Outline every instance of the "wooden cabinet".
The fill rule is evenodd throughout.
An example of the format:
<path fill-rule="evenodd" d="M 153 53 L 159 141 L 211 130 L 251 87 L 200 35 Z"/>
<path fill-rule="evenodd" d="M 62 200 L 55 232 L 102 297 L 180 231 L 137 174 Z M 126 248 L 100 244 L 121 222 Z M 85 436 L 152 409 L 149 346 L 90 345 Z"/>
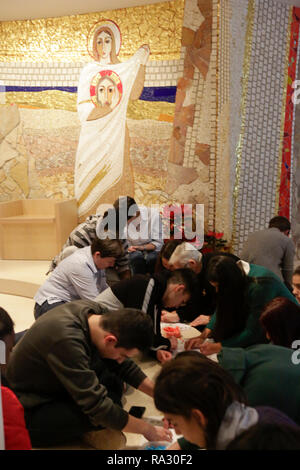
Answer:
<path fill-rule="evenodd" d="M 0 203 L 0 259 L 29 260 L 49 260 L 59 253 L 70 233 L 77 225 L 78 220 L 77 209 L 77 203 L 75 199 L 61 201 L 44 199 L 40 200 L 28 199 Z"/>

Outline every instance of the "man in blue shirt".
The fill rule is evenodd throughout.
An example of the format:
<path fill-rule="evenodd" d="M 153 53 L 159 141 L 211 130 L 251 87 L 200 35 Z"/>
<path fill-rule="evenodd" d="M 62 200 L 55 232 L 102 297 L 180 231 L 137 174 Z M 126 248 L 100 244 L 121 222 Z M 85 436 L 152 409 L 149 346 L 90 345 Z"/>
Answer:
<path fill-rule="evenodd" d="M 114 266 L 116 259 L 123 255 L 123 250 L 120 240 L 112 239 L 101 240 L 96 238 L 91 245 L 77 250 L 73 254 L 61 261 L 54 271 L 38 290 L 34 298 L 36 303 L 34 309 L 34 315 L 36 319 L 44 313 L 60 304 L 80 299 L 94 299 L 101 292 L 107 288 L 105 269 Z"/>

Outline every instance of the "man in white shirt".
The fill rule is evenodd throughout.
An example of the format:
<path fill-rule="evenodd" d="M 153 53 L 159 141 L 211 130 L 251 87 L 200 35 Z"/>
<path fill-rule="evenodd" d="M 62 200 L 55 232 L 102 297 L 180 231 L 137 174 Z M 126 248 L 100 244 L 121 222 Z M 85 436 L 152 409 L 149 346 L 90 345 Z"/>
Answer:
<path fill-rule="evenodd" d="M 141 274 L 154 273 L 155 265 L 157 258 L 163 244 L 162 231 L 162 222 L 159 210 L 155 207 L 139 206 L 140 215 L 129 223 L 125 230 L 125 235 L 128 241 L 129 245 L 128 249 L 130 266 L 133 274 Z"/>
<path fill-rule="evenodd" d="M 37 318 L 47 311 L 55 307 L 60 304 L 80 299 L 93 299 L 101 292 L 107 288 L 105 269 L 114 266 L 116 259 L 122 256 L 123 250 L 120 240 L 101 240 L 96 238 L 91 245 L 77 250 L 72 254 L 60 262 L 54 271 L 38 290 L 34 298 L 35 302 L 34 313 L 35 318 Z"/>

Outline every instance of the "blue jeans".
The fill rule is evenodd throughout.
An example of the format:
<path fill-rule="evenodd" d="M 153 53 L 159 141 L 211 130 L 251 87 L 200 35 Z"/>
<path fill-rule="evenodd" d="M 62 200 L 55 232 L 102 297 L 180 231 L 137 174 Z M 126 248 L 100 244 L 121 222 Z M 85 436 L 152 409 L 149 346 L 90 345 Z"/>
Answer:
<path fill-rule="evenodd" d="M 145 251 L 137 251 L 129 253 L 129 260 L 131 268 L 133 274 L 145 274 L 150 273 L 150 274 L 154 273 L 155 266 L 157 257 L 159 252 L 153 251 L 149 251 L 143 250 Z"/>

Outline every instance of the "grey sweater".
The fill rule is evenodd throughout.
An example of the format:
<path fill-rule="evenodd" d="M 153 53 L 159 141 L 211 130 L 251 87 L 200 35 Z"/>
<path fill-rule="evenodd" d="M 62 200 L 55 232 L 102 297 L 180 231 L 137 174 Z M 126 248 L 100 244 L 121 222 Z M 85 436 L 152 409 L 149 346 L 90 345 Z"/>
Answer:
<path fill-rule="evenodd" d="M 267 229 L 255 232 L 250 234 L 243 248 L 241 255 L 241 259 L 249 262 L 249 263 L 263 266 L 269 269 L 279 276 L 279 278 L 285 282 L 290 284 L 292 280 L 293 268 L 295 249 L 293 241 L 277 228 L 273 227 Z"/>
<path fill-rule="evenodd" d="M 127 424 L 129 414 L 109 398 L 105 386 L 100 383 L 92 365 L 97 363 L 97 370 L 99 370 L 99 360 L 104 369 L 113 370 L 120 378 L 136 388 L 142 383 L 146 376 L 132 360 L 125 360 L 121 365 L 114 361 L 109 361 L 102 359 L 91 341 L 88 323 L 88 314 L 103 314 L 103 308 L 97 303 L 87 300 L 79 300 L 61 305 L 41 316 L 18 343 L 14 349 L 9 362 L 6 377 L 25 409 L 34 407 L 58 399 L 69 399 L 74 401 L 88 417 L 92 425 L 107 427 L 120 430 Z"/>

